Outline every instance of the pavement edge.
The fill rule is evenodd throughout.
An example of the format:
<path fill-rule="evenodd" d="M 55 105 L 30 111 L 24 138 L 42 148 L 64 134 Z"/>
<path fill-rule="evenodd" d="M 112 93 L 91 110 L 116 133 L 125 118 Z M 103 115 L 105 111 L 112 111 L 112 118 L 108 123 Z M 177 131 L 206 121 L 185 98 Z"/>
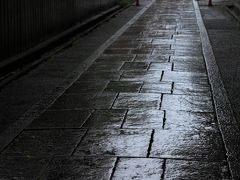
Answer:
<path fill-rule="evenodd" d="M 238 127 L 237 122 L 233 114 L 232 108 L 222 81 L 220 73 L 214 54 L 208 35 L 207 31 L 202 18 L 198 3 L 196 0 L 192 0 L 193 2 L 197 20 L 198 27 L 199 27 L 202 44 L 203 52 L 204 57 L 207 69 L 209 80 L 211 85 L 216 114 L 219 126 L 225 147 L 227 154 L 226 153 L 232 179 L 240 179 L 240 170 L 239 172 L 240 164 L 240 158 L 239 154 L 240 146 L 240 132 Z"/>

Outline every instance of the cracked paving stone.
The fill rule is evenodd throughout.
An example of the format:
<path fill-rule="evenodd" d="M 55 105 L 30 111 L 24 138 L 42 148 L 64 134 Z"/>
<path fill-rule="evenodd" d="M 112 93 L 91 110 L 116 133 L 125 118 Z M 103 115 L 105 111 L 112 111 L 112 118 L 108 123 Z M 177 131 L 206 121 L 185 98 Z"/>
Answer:
<path fill-rule="evenodd" d="M 215 119 L 214 113 L 201 113 L 197 112 L 177 111 L 166 111 L 166 120 L 164 125 L 164 129 L 169 130 L 176 130 L 193 131 L 197 130 L 201 131 L 202 130 L 206 130 L 215 128 L 216 130 L 217 126 Z"/>
<path fill-rule="evenodd" d="M 160 82 L 158 83 L 145 83 L 142 88 L 141 91 L 141 93 L 171 93 L 172 85 L 172 83 L 168 82 Z"/>
<path fill-rule="evenodd" d="M 43 173 L 41 177 L 41 179 L 55 180 L 58 179 L 73 179 L 92 180 L 96 179 L 99 180 L 103 180 L 110 179 L 111 174 L 114 167 L 114 164 L 117 158 L 101 157 L 61 157 L 59 158 L 55 158 L 51 161 L 49 166 L 47 168 Z"/>
<path fill-rule="evenodd" d="M 113 81 L 109 82 L 109 83 L 104 91 L 105 92 L 139 92 L 141 88 L 141 87 L 143 84 L 143 82 L 135 81 Z"/>
<path fill-rule="evenodd" d="M 230 174 L 228 170 L 228 166 L 227 162 L 221 161 L 223 162 L 219 162 L 199 161 L 195 161 L 175 160 L 167 160 L 166 162 L 165 179 L 171 179 L 182 180 L 180 179 L 189 180 L 210 179 L 219 179 L 230 180 Z"/>
<path fill-rule="evenodd" d="M 38 118 L 33 121 L 27 128 L 30 129 L 35 129 L 54 128 L 77 128 L 81 127 L 86 120 L 90 115 L 92 111 L 90 110 L 64 110 L 60 111 L 47 111 Z"/>
<path fill-rule="evenodd" d="M 206 96 L 210 96 L 212 95 L 210 85 L 206 85 L 191 83 L 174 83 L 173 94 L 186 95 L 195 95 L 193 96 L 197 95 L 200 96 L 204 95 Z"/>
<path fill-rule="evenodd" d="M 135 81 L 152 82 L 156 82 L 154 83 L 160 82 L 161 77 L 162 73 L 162 71 L 156 71 L 150 70 L 152 71 L 148 70 L 150 71 L 137 71 L 127 72 L 127 71 L 122 74 L 124 75 L 122 75 L 120 80 L 123 81 Z"/>
<path fill-rule="evenodd" d="M 130 108 L 145 109 L 143 108 L 150 109 L 159 109 L 159 107 L 161 100 L 161 94 L 151 93 L 120 93 L 113 106 L 113 108 L 118 109 L 126 109 Z"/>
<path fill-rule="evenodd" d="M 127 116 L 123 126 L 123 128 L 152 128 L 150 129 L 158 128 L 162 128 L 163 124 L 164 112 L 159 110 L 140 109 L 138 110 L 131 109 L 127 114 Z"/>
<path fill-rule="evenodd" d="M 108 82 L 109 81 L 100 81 L 102 82 L 98 81 L 78 81 L 71 86 L 71 87 L 66 90 L 65 94 L 73 94 L 86 93 L 90 93 L 94 94 L 102 92 L 103 90 L 106 86 Z"/>
<path fill-rule="evenodd" d="M 56 130 L 25 130 L 12 142 L 10 144 L 3 152 L 4 155 L 27 156 L 41 156 L 64 155 L 71 155 L 71 154 L 76 147 L 79 142 L 84 134 L 85 134 L 85 130 L 78 130 L 68 129 L 66 130 L 58 129 Z"/>
<path fill-rule="evenodd" d="M 163 76 L 162 81 L 179 82 L 186 83 L 190 83 L 205 84 L 209 84 L 208 82 L 208 78 L 206 74 L 205 73 L 201 73 L 185 72 L 177 72 L 169 71 L 165 71 Z"/>
<path fill-rule="evenodd" d="M 161 176 L 163 172 L 162 165 L 163 167 L 163 160 L 159 159 L 141 158 L 120 158 L 120 159 L 117 164 L 116 170 L 113 176 L 113 180 L 126 179 L 134 179 L 141 180 L 139 179 L 146 180 L 157 180 L 161 179 Z"/>
<path fill-rule="evenodd" d="M 163 56 L 159 56 L 143 55 L 137 55 L 135 59 L 134 58 L 134 62 L 152 62 L 167 63 L 169 60 L 169 55 Z"/>
<path fill-rule="evenodd" d="M 121 70 L 126 71 L 132 71 L 143 70 L 147 70 L 147 69 L 149 65 L 149 63 L 145 62 L 125 62 L 121 68 Z"/>
<path fill-rule="evenodd" d="M 201 112 L 214 112 L 213 104 L 211 96 L 198 96 L 180 95 L 172 95 L 164 94 L 163 97 L 161 110 L 180 110 L 184 111 Z"/>
<path fill-rule="evenodd" d="M 50 109 L 52 110 L 75 109 L 110 109 L 117 95 L 117 93 L 103 93 L 93 97 L 89 98 L 84 96 L 89 94 L 71 95 L 73 94 L 70 94 L 61 96 L 53 105 Z"/>
<path fill-rule="evenodd" d="M 45 158 L 27 157 L 12 157 L 1 156 L 0 159 L 0 175 L 1 179 L 36 179 L 38 178 L 40 174 L 42 169 L 48 164 L 49 160 Z"/>
<path fill-rule="evenodd" d="M 115 129 L 111 129 L 107 130 L 89 130 L 87 134 L 83 140 L 81 142 L 76 150 L 74 155 L 78 156 L 87 155 L 89 156 L 94 155 L 98 155 L 119 156 L 132 156 L 137 157 L 141 156 L 146 157 L 151 136 L 151 134 L 152 130 L 137 130 L 123 129 L 119 130 Z"/>
<path fill-rule="evenodd" d="M 223 145 L 220 133 L 217 129 L 211 128 L 207 129 L 200 129 L 202 130 L 196 129 L 188 131 L 172 129 L 167 130 L 157 129 L 154 134 L 154 138 L 150 157 L 172 158 L 193 159 L 197 160 L 201 160 L 205 159 L 211 161 L 215 161 L 224 160 L 225 158 L 224 145 Z"/>
<path fill-rule="evenodd" d="M 106 129 L 109 128 L 120 128 L 127 111 L 125 110 L 117 109 L 111 110 L 97 110 L 90 116 L 88 120 L 84 123 L 83 128 L 97 128 L 95 129 L 102 128 Z"/>
<path fill-rule="evenodd" d="M 153 62 L 155 63 L 151 63 L 149 69 L 150 70 L 166 70 L 171 71 L 172 67 L 172 63 L 157 63 Z"/>

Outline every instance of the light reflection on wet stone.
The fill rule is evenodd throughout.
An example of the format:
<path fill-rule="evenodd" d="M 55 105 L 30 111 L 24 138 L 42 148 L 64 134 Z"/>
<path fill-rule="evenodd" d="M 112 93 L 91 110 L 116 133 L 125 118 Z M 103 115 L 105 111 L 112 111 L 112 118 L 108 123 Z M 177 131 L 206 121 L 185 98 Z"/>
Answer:
<path fill-rule="evenodd" d="M 159 110 L 155 110 L 143 109 L 136 110 L 132 109 L 127 113 L 127 116 L 123 126 L 123 128 L 152 128 L 150 129 L 158 128 L 162 128 L 163 124 L 164 112 Z"/>
<path fill-rule="evenodd" d="M 188 95 L 205 96 L 209 96 L 213 95 L 211 93 L 210 85 L 199 84 L 191 83 L 181 83 L 175 82 L 174 85 L 173 94 L 179 94 Z"/>
<path fill-rule="evenodd" d="M 150 70 L 148 71 L 140 71 L 128 72 L 124 72 L 123 75 L 122 75 L 120 80 L 123 81 L 136 81 L 153 82 L 159 82 L 161 78 L 162 72 L 162 70 L 156 71 Z"/>
<path fill-rule="evenodd" d="M 222 179 L 226 180 L 230 179 L 229 176 L 228 169 L 228 165 L 226 161 L 213 162 L 203 161 L 195 161 L 175 160 L 167 160 L 166 164 L 165 179 L 174 179 L 178 180 L 183 179 L 189 180 L 210 179 Z"/>
<path fill-rule="evenodd" d="M 162 107 L 160 108 L 163 110 L 179 110 L 197 112 L 212 112 L 214 111 L 213 107 L 212 100 L 211 96 L 197 96 L 179 95 L 170 95 L 164 94 L 166 95 L 163 95 Z"/>
<path fill-rule="evenodd" d="M 83 156 L 84 155 L 89 156 L 93 155 L 116 156 L 120 156 L 145 157 L 147 156 L 147 152 L 152 130 L 132 130 L 126 129 L 116 130 L 110 129 L 108 130 L 90 130 L 87 134 L 83 140 L 79 145 L 74 155 L 79 156 L 79 155 Z"/>
<path fill-rule="evenodd" d="M 167 93 L 171 94 L 172 84 L 173 83 L 167 82 L 161 82 L 157 83 L 144 83 L 144 84 L 141 89 L 141 93 Z"/>
<path fill-rule="evenodd" d="M 140 180 L 140 179 L 144 180 L 149 179 L 155 180 L 160 179 L 163 172 L 162 166 L 163 164 L 163 160 L 158 159 L 142 158 L 121 158 L 118 163 L 116 169 L 115 174 L 114 172 L 113 180 L 126 179 L 136 179 Z"/>
<path fill-rule="evenodd" d="M 177 72 L 169 71 L 165 71 L 163 77 L 162 81 L 180 82 L 185 83 L 193 83 L 204 84 L 208 84 L 208 78 L 205 73 L 201 73 L 185 72 Z"/>
<path fill-rule="evenodd" d="M 158 129 L 155 131 L 152 149 L 151 153 L 151 157 L 174 158 L 192 159 L 199 160 L 203 159 L 208 160 L 225 160 L 225 155 L 224 148 L 219 131 L 213 128 L 209 129 L 200 129 L 178 130 L 174 129 L 164 130 Z"/>
<path fill-rule="evenodd" d="M 149 70 L 167 70 L 171 71 L 172 67 L 172 63 L 154 63 L 156 62 L 152 63 L 151 64 L 149 68 Z"/>
<path fill-rule="evenodd" d="M 197 131 L 195 130 L 203 131 L 209 129 L 217 129 L 217 126 L 215 118 L 214 113 L 203 113 L 197 112 L 177 111 L 166 111 L 166 120 L 164 125 L 164 129 L 171 130 L 175 130 L 180 131 L 178 130 L 191 131 Z"/>
<path fill-rule="evenodd" d="M 118 109 L 137 108 L 141 108 L 141 109 L 145 108 L 150 109 L 159 109 L 161 94 L 155 93 L 120 93 L 118 97 L 113 106 L 113 108 Z"/>

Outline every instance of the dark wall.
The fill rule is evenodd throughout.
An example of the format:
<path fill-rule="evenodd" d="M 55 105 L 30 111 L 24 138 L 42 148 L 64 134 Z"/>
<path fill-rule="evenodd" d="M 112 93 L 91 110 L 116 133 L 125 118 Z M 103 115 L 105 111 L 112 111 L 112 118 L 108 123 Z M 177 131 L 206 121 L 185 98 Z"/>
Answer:
<path fill-rule="evenodd" d="M 52 36 L 57 34 L 74 25 L 85 20 L 90 17 L 110 8 L 116 4 L 118 0 L 0 0 L 0 61 L 7 58 L 20 53 L 36 45 Z"/>

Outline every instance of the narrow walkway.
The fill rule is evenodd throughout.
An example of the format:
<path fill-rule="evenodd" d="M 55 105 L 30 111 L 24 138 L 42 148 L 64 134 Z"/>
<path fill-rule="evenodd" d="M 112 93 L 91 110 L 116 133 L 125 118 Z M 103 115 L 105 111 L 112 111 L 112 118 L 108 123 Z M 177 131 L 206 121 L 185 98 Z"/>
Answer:
<path fill-rule="evenodd" d="M 213 101 L 201 47 L 201 41 L 192 0 L 173 1 L 165 0 L 158 0 L 132 25 L 81 75 L 79 79 L 38 118 L 27 127 L 4 149 L 0 163 L 0 178 L 19 178 L 34 179 L 38 177 L 42 179 L 101 179 L 105 180 L 110 179 L 154 179 L 230 179 L 228 164 L 226 160 L 226 154 L 220 132 L 217 124 Z M 72 50 L 79 49 L 76 43 Z"/>

